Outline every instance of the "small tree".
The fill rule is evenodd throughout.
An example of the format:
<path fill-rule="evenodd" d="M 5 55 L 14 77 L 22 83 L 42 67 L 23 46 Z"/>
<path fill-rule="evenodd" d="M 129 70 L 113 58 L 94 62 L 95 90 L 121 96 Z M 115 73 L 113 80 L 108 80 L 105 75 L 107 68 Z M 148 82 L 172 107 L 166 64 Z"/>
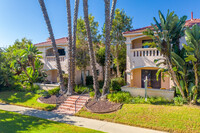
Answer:
<path fill-rule="evenodd" d="M 120 77 L 121 77 L 121 73 L 120 68 L 121 68 L 123 72 L 125 68 L 123 62 L 126 57 L 126 50 L 123 49 L 126 48 L 125 39 L 125 38 L 122 34 L 123 32 L 128 31 L 132 29 L 132 18 L 126 15 L 125 11 L 124 10 L 116 9 L 115 12 L 115 16 L 112 23 L 111 36 L 111 44 L 112 44 L 111 48 L 111 52 L 114 58 L 114 63 L 117 69 L 117 76 Z M 103 30 L 105 33 L 105 26 Z M 121 57 L 123 58 L 120 58 Z"/>
<path fill-rule="evenodd" d="M 195 82 L 192 90 L 190 91 L 193 91 L 193 99 L 192 103 L 196 104 L 197 94 L 200 90 L 200 59 L 200 25 L 199 27 L 196 23 L 191 29 L 188 27 L 187 27 L 185 32 L 186 36 L 185 38 L 187 43 L 187 45 L 185 44 L 183 44 L 183 46 L 187 52 L 187 57 L 185 59 L 186 62 L 192 62 L 194 72 Z"/>
<path fill-rule="evenodd" d="M 89 67 L 89 53 L 88 49 L 87 42 L 84 37 L 80 37 L 83 35 L 77 35 L 78 40 L 77 41 L 77 45 L 76 52 L 77 50 L 76 57 L 76 64 L 77 68 L 83 71 L 83 85 L 86 86 L 86 69 L 88 65 Z"/>
<path fill-rule="evenodd" d="M 104 69 L 105 65 L 105 46 L 99 46 L 101 47 L 97 49 L 96 52 L 96 60 L 98 64 L 102 67 L 103 79 L 104 81 L 105 75 Z"/>

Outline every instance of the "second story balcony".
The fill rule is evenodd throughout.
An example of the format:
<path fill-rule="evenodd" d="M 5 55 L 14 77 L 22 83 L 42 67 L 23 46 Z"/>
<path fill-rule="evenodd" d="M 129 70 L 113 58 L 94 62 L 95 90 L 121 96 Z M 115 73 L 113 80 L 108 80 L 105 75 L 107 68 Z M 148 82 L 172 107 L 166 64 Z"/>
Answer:
<path fill-rule="evenodd" d="M 132 57 L 136 57 L 134 58 L 139 57 L 155 57 L 156 58 L 162 55 L 160 53 L 156 48 L 137 48 L 135 49 L 131 49 L 131 51 Z"/>
<path fill-rule="evenodd" d="M 46 56 L 46 61 L 49 62 L 55 62 L 56 61 L 56 57 L 54 56 Z M 64 62 L 66 58 L 65 56 L 59 56 L 60 62 Z"/>
<path fill-rule="evenodd" d="M 154 62 L 155 59 L 163 58 L 163 57 L 159 51 L 155 48 L 138 48 L 134 49 L 131 49 L 130 52 L 130 56 L 129 56 L 130 58 L 131 68 L 142 67 L 156 67 L 156 64 Z"/>

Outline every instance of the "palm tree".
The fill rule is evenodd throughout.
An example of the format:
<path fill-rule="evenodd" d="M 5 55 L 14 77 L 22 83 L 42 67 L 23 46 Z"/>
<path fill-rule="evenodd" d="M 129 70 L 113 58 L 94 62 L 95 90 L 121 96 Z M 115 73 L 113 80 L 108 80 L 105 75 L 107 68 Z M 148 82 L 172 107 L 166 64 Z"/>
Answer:
<path fill-rule="evenodd" d="M 99 90 L 98 79 L 96 69 L 96 65 L 94 52 L 93 47 L 91 35 L 91 32 L 89 24 L 88 11 L 88 0 L 83 0 L 84 17 L 85 25 L 87 33 L 88 44 L 89 50 L 90 61 L 90 65 L 92 70 L 93 80 L 93 86 L 95 91 L 95 95 L 94 98 L 98 100 L 101 95 L 100 91 Z"/>
<path fill-rule="evenodd" d="M 24 57 L 25 58 L 28 60 L 29 66 L 30 64 L 33 68 L 34 73 L 35 71 L 35 61 L 38 57 L 38 59 L 43 57 L 39 55 L 39 54 L 43 53 L 38 51 L 40 50 L 37 50 L 37 46 L 36 48 L 32 43 L 27 45 L 26 46 L 26 50 L 25 48 L 22 52 L 22 54 Z"/>
<path fill-rule="evenodd" d="M 114 17 L 115 9 L 116 4 L 117 0 L 113 0 L 112 2 L 111 15 L 110 12 L 110 0 L 104 0 L 105 4 L 105 30 L 106 28 L 105 35 L 106 35 L 105 38 L 106 53 L 105 72 L 105 79 L 104 83 L 103 90 L 102 94 L 103 96 L 107 94 L 109 90 L 110 78 L 110 33 L 112 25 L 112 21 Z"/>
<path fill-rule="evenodd" d="M 68 28 L 68 36 L 69 40 L 68 51 L 68 88 L 67 95 L 72 95 L 73 91 L 73 86 L 72 71 L 72 34 L 71 19 L 71 11 L 70 4 L 70 0 L 66 0 L 67 12 Z"/>
<path fill-rule="evenodd" d="M 185 21 L 187 18 L 188 17 L 184 16 L 179 19 L 177 15 L 174 14 L 174 12 L 169 13 L 169 9 L 167 14 L 166 19 L 163 14 L 159 11 L 160 23 L 159 23 L 154 16 L 154 20 L 156 24 L 151 24 L 153 28 L 153 30 L 149 29 L 146 30 L 148 31 L 143 32 L 143 34 L 148 36 L 153 39 L 154 42 L 149 44 L 152 48 L 153 47 L 157 48 L 160 52 L 165 58 L 163 60 L 162 58 L 157 60 L 162 60 L 162 62 L 158 63 L 161 65 L 163 62 L 167 67 L 167 69 L 175 85 L 176 85 L 180 92 L 183 98 L 185 99 L 185 96 L 183 87 L 181 85 L 177 76 L 178 75 L 174 68 L 178 62 L 180 63 L 181 61 L 176 61 L 174 60 L 178 57 L 176 53 L 180 53 L 179 46 L 179 40 L 184 34 L 184 27 Z M 156 33 L 153 32 L 155 31 Z"/>
<path fill-rule="evenodd" d="M 51 24 L 49 18 L 45 5 L 44 0 L 38 0 L 40 4 L 43 14 L 45 20 L 49 33 L 52 44 L 53 50 L 55 55 L 57 68 L 58 70 L 59 77 L 60 87 L 60 92 L 61 94 L 64 93 L 65 89 L 63 75 L 62 76 L 62 71 L 60 63 L 58 51 L 55 40 Z"/>
<path fill-rule="evenodd" d="M 77 23 L 78 14 L 79 0 L 75 0 L 74 14 L 73 18 L 74 16 L 73 21 L 73 35 L 72 50 L 72 58 L 73 56 L 72 65 L 72 77 L 73 85 L 74 87 L 75 81 L 75 66 L 76 52 L 76 37 Z"/>

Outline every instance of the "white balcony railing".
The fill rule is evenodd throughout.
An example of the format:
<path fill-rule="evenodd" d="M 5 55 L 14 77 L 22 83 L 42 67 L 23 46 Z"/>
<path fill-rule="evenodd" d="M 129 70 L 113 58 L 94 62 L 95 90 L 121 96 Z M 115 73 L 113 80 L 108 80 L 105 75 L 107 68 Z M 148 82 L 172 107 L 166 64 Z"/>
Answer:
<path fill-rule="evenodd" d="M 146 56 L 148 57 L 153 56 L 151 57 L 156 56 L 154 57 L 158 56 L 162 56 L 159 51 L 155 48 L 140 48 L 136 49 L 131 49 L 132 57 L 146 57 Z"/>
<path fill-rule="evenodd" d="M 56 61 L 55 56 L 46 56 L 46 60 L 49 62 L 53 62 Z M 65 60 L 65 56 L 59 56 L 60 61 L 63 62 Z"/>

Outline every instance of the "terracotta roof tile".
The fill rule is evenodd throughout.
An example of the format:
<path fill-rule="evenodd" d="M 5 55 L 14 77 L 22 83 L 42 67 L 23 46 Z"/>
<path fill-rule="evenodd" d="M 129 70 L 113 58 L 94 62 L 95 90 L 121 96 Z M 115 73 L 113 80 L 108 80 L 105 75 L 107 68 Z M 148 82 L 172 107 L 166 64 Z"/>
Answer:
<path fill-rule="evenodd" d="M 132 29 L 134 30 L 124 32 L 123 34 L 137 33 L 140 33 L 144 31 L 148 28 L 150 28 L 150 29 L 154 27 L 151 26 L 147 26 L 145 27 L 140 28 L 136 29 Z M 185 26 L 191 27 L 195 24 L 196 24 L 200 25 L 200 19 L 189 19 L 191 20 L 187 20 L 185 24 Z"/>
<path fill-rule="evenodd" d="M 66 37 L 62 37 L 64 38 L 60 38 L 55 40 L 56 42 L 57 43 L 55 44 L 66 43 L 68 42 L 68 38 Z M 50 44 L 51 44 L 51 40 L 49 39 L 47 39 L 47 41 L 35 44 L 33 45 L 40 46 Z"/>

